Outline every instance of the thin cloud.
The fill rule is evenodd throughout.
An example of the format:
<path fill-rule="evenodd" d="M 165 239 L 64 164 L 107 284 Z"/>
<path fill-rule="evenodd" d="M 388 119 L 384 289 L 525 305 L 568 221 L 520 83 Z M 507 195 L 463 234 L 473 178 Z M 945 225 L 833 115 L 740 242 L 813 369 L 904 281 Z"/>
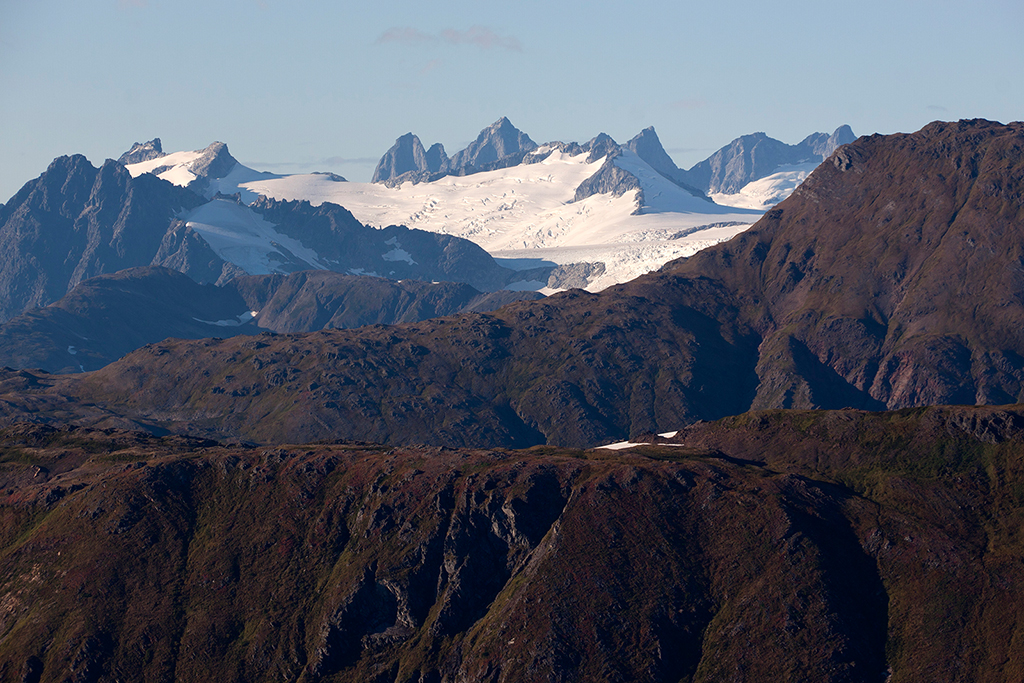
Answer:
<path fill-rule="evenodd" d="M 442 60 L 436 59 L 430 61 L 422 67 L 419 71 L 419 75 L 425 75 L 437 69 L 443 64 Z"/>
<path fill-rule="evenodd" d="M 436 36 L 431 35 L 410 27 L 393 27 L 386 30 L 376 41 L 377 44 L 394 43 L 415 45 L 420 44 L 436 42 L 438 40 Z"/>
<path fill-rule="evenodd" d="M 682 99 L 669 103 L 670 108 L 678 110 L 694 110 L 701 109 L 707 106 L 706 100 L 701 99 Z"/>
<path fill-rule="evenodd" d="M 491 49 L 498 48 L 513 51 L 522 52 L 521 42 L 515 37 L 498 35 L 488 28 L 480 26 L 474 26 L 464 32 L 452 29 L 447 29 L 441 32 L 442 39 L 453 45 L 473 45 L 485 49 Z"/>
<path fill-rule="evenodd" d="M 499 49 L 518 52 L 522 52 L 522 42 L 514 36 L 503 36 L 484 26 L 473 26 L 466 30 L 459 30 L 451 28 L 445 29 L 436 34 L 428 33 L 412 27 L 392 27 L 388 29 L 377 38 L 376 44 L 382 44 L 393 43 L 407 45 L 425 45 L 441 42 L 458 46 L 467 45 L 486 50 Z"/>
<path fill-rule="evenodd" d="M 949 110 L 945 107 L 940 105 L 936 105 L 928 105 L 927 108 L 929 110 L 942 112 L 946 112 Z"/>

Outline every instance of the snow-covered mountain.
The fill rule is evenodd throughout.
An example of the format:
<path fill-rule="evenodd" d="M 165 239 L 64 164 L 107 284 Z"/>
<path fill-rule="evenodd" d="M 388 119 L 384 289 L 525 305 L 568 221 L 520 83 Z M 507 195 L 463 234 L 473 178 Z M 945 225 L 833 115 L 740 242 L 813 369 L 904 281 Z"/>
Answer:
<path fill-rule="evenodd" d="M 504 117 L 482 131 L 466 149 L 448 157 L 440 143 L 427 148 L 412 132 L 400 137 L 380 160 L 371 183 L 352 183 L 332 174 L 279 175 L 259 172 L 235 161 L 221 142 L 198 151 L 163 154 L 158 138 L 125 154 L 148 157 L 127 167 L 133 177 L 146 172 L 201 192 L 208 198 L 237 194 L 243 203 L 252 203 L 259 195 L 280 200 L 306 200 L 314 206 L 327 202 L 344 206 L 361 222 L 375 226 L 403 225 L 471 240 L 509 267 L 527 269 L 553 265 L 572 267 L 574 286 L 583 283 L 591 292 L 628 280 L 732 236 L 754 223 L 764 210 L 789 194 L 820 160 L 849 129 L 841 127 L 834 135 L 814 134 L 793 147 L 759 134 L 739 139 L 689 171 L 680 170 L 665 151 L 653 128 L 648 128 L 622 146 L 604 133 L 585 143 L 555 141 L 538 145 Z M 313 255 L 277 236 L 242 204 L 201 206 L 183 219 L 210 243 L 216 254 L 250 272 L 276 272 L 272 259 L 286 253 L 313 267 L 321 267 Z M 530 275 L 515 286 L 550 291 L 567 284 Z"/>
<path fill-rule="evenodd" d="M 760 133 L 742 136 L 717 151 L 710 157 L 682 174 L 683 179 L 704 191 L 717 203 L 730 206 L 766 210 L 788 196 L 816 166 L 827 158 L 839 147 L 857 139 L 849 125 L 842 125 L 831 134 L 813 133 L 796 145 L 789 145 Z"/>
<path fill-rule="evenodd" d="M 605 156 L 592 161 L 587 150 L 576 154 L 543 145 L 532 153 L 542 160 L 463 176 L 447 176 L 431 182 L 405 182 L 394 188 L 384 184 L 334 183 L 315 175 L 297 175 L 245 183 L 244 189 L 280 199 L 306 199 L 313 203 L 332 202 L 347 207 L 360 221 L 377 226 L 399 224 L 469 239 L 506 264 L 532 266 L 547 262 L 563 265 L 583 262 L 603 264 L 603 271 L 587 284 L 592 291 L 632 279 L 680 256 L 685 256 L 730 237 L 754 222 L 761 212 L 723 207 L 696 197 L 664 178 L 631 152 L 621 152 L 611 163 L 636 179 L 634 189 L 616 193 L 614 186 L 576 201 L 577 188 L 605 167 Z"/>
<path fill-rule="evenodd" d="M 137 143 L 120 158 L 133 178 L 147 172 L 182 187 L 186 187 L 210 199 L 219 194 L 233 194 L 241 191 L 243 200 L 250 202 L 256 199 L 257 195 L 242 190 L 241 186 L 248 182 L 279 177 L 275 174 L 257 171 L 241 164 L 231 156 L 225 143 L 215 142 L 201 150 L 176 152 L 169 154 L 163 153 L 160 139 L 156 138 L 148 143 Z M 331 176 L 338 180 L 345 180 L 337 176 Z"/>

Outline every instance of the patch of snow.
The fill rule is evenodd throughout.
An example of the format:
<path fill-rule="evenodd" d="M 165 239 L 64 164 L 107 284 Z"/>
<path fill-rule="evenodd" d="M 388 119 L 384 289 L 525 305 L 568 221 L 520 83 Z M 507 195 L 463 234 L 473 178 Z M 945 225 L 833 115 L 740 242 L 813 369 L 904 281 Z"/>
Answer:
<path fill-rule="evenodd" d="M 678 433 L 678 431 L 669 431 L 671 432 L 660 433 L 657 435 L 663 438 L 674 438 Z"/>
<path fill-rule="evenodd" d="M 382 277 L 374 271 L 368 271 L 362 268 L 349 268 L 348 273 L 352 275 L 363 276 Z"/>
<path fill-rule="evenodd" d="M 158 177 L 179 186 L 186 186 L 197 178 L 186 166 L 176 166 L 159 174 Z"/>
<path fill-rule="evenodd" d="M 125 166 L 132 177 L 137 177 L 145 173 L 152 173 L 153 171 L 163 167 L 185 167 L 203 155 L 201 151 L 183 151 L 170 154 L 154 159 Z"/>
<path fill-rule="evenodd" d="M 77 355 L 77 351 L 75 346 L 71 345 L 70 344 L 67 348 L 67 352 L 71 355 Z"/>
<path fill-rule="evenodd" d="M 620 450 L 635 447 L 656 445 L 662 447 L 683 447 L 685 444 L 676 444 L 672 443 L 664 444 L 661 443 L 655 444 L 648 442 L 635 442 L 623 441 L 596 447 L 599 449 Z M 678 432 L 670 432 L 668 433 L 658 435 L 666 438 L 670 438 Z"/>
<path fill-rule="evenodd" d="M 206 192 L 208 196 L 213 197 L 219 192 L 225 195 L 239 193 L 243 202 L 250 203 L 256 200 L 259 195 L 255 192 L 247 189 L 244 185 L 250 182 L 280 178 L 281 176 L 272 173 L 256 171 L 237 162 L 224 178 L 209 178 L 210 185 Z"/>
<path fill-rule="evenodd" d="M 215 199 L 187 214 L 187 225 L 200 235 L 220 258 L 235 264 L 250 274 L 286 273 L 302 269 L 329 269 L 320 259 L 319 255 L 293 238 L 275 231 L 275 226 L 247 207 L 226 199 Z"/>
<path fill-rule="evenodd" d="M 404 261 L 411 265 L 416 263 L 412 258 L 410 253 L 397 247 L 382 255 L 382 258 L 386 261 L 396 262 L 397 261 Z"/>
<path fill-rule="evenodd" d="M 637 443 L 626 441 L 622 441 L 597 447 L 600 449 L 619 450 L 644 445 L 649 445 L 642 443 Z"/>
<path fill-rule="evenodd" d="M 258 311 L 247 311 L 231 319 L 215 321 L 208 321 L 193 317 L 194 320 L 206 324 L 224 327 L 236 327 L 246 323 L 253 319 L 258 315 Z"/>
<path fill-rule="evenodd" d="M 818 162 L 808 162 L 803 164 L 789 165 L 783 166 L 774 174 L 747 184 L 738 193 L 732 194 L 715 193 L 710 196 L 715 202 L 726 206 L 760 210 L 767 210 L 789 196 L 805 179 L 818 166 Z"/>
<path fill-rule="evenodd" d="M 157 176 L 179 186 L 186 186 L 198 178 L 191 170 L 192 165 L 203 156 L 203 149 L 198 151 L 178 152 L 155 159 L 125 166 L 133 178 L 145 173 L 150 173 L 165 167 L 170 167 Z M 224 178 L 208 178 L 209 184 L 205 191 L 207 197 L 212 198 L 219 192 L 226 195 L 240 193 L 243 202 L 250 203 L 258 198 L 258 194 L 244 187 L 245 183 L 280 178 L 278 174 L 256 171 L 237 162 Z"/>

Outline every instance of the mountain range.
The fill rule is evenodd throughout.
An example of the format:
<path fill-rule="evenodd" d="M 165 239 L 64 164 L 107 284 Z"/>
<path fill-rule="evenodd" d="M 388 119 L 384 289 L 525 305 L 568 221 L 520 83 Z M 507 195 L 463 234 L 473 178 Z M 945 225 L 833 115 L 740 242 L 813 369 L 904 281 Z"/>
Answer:
<path fill-rule="evenodd" d="M 197 282 L 224 285 L 247 274 L 291 273 L 310 268 L 389 279 L 393 282 L 412 279 L 470 284 L 475 290 L 555 290 L 611 282 L 646 271 L 652 264 L 638 252 L 662 260 L 680 250 L 687 254 L 742 229 L 746 223 L 724 220 L 698 226 L 646 232 L 611 248 L 634 256 L 625 267 L 610 270 L 605 260 L 586 261 L 592 254 L 552 261 L 536 256 L 502 261 L 513 269 L 499 265 L 466 239 L 392 226 L 379 231 L 362 225 L 346 210 L 329 202 L 272 200 L 248 187 L 294 179 L 256 171 L 237 163 L 223 143 L 214 143 L 202 150 L 166 154 L 159 138 L 134 145 L 118 159 L 96 169 L 81 156 L 61 157 L 0 209 L 0 238 L 6 249 L 0 265 L 1 319 L 8 321 L 0 337 L 0 362 L 14 368 L 36 367 L 61 372 L 94 369 L 142 345 L 171 337 L 227 336 L 223 325 L 206 325 L 196 321 L 222 319 L 197 310 L 179 320 L 182 310 L 166 296 L 183 301 L 179 279 L 149 316 L 137 316 L 138 303 L 128 303 L 124 286 L 111 289 L 110 282 L 130 283 L 144 301 L 154 290 L 138 273 L 87 285 L 91 277 L 119 274 L 126 269 L 156 266 L 178 270 Z M 550 165 L 551 154 L 582 159 L 572 203 L 627 201 L 635 193 L 646 209 L 664 199 L 654 177 L 703 211 L 697 218 L 746 217 L 714 214 L 722 211 L 672 175 L 675 168 L 651 128 L 621 147 L 604 133 L 585 144 L 550 143 L 541 148 L 504 118 L 482 131 L 474 143 L 449 159 L 439 147 L 445 172 L 480 177 L 490 169 L 522 166 L 573 171 L 573 163 Z M 393 308 L 384 304 L 380 313 L 333 320 L 336 326 L 407 321 L 478 307 L 464 288 L 457 307 L 410 304 Z M 369 281 L 357 288 L 343 288 L 354 302 L 404 287 Z M 239 311 L 253 310 L 259 319 L 232 331 L 240 334 L 264 325 L 259 305 L 235 303 Z M 498 208 L 502 222 L 531 199 L 520 194 Z M 583 214 L 583 223 L 605 222 L 610 210 L 596 203 Z M 311 331 L 305 322 L 277 320 L 275 331 Z M 330 186 L 352 186 L 336 175 L 307 176 Z M 483 309 L 525 297 L 509 294 L 489 298 Z M 594 248 L 592 231 L 585 230 L 569 240 Z M 538 208 L 528 207 L 522 214 L 525 220 L 535 220 Z M 651 248 L 651 240 L 671 245 L 668 252 Z M 103 327 L 89 320 L 102 310 Z M 342 298 L 330 296 L 335 305 L 345 308 Z M 646 166 L 637 151 L 659 168 Z M 544 184 L 552 186 L 552 174 L 548 171 Z M 419 139 L 410 139 L 414 153 Z M 662 218 L 680 218 L 670 212 Z"/>
<path fill-rule="evenodd" d="M 314 208 L 307 202 L 285 202 L 260 198 L 246 206 L 238 197 L 214 194 L 211 200 L 193 190 L 206 188 L 228 169 L 238 173 L 238 162 L 227 163 L 227 148 L 222 145 L 206 150 L 185 188 L 148 173 L 131 174 L 120 163 L 108 160 L 97 170 L 82 156 L 60 157 L 36 180 L 29 182 L 0 211 L 0 321 L 55 301 L 88 278 L 140 266 L 165 266 L 184 273 L 199 283 L 224 283 L 240 275 L 282 273 L 313 269 L 405 279 L 466 282 L 482 290 L 493 291 L 521 279 L 522 274 L 498 265 L 485 251 L 465 239 L 396 226 L 380 230 L 360 224 L 346 209 L 326 202 Z M 553 266 L 527 274 L 547 281 Z"/>
<path fill-rule="evenodd" d="M 151 334 L 218 334 L 150 343 L 95 371 L 69 375 L 5 368 L 0 381 L 0 681 L 370 681 L 408 683 L 544 681 L 1006 681 L 1024 677 L 1019 639 L 1024 559 L 1024 336 L 1024 123 L 936 122 L 912 134 L 866 136 L 837 149 L 786 198 L 743 233 L 636 279 L 595 292 L 576 289 L 482 313 L 470 310 L 529 292 L 481 293 L 467 286 L 323 271 L 226 275 L 218 286 L 152 263 L 86 278 L 51 305 L 16 316 L 0 329 L 0 350 L 13 355 L 34 345 L 97 365 Z M 61 248 L 48 225 L 72 246 L 80 231 L 94 236 L 61 273 L 91 275 L 174 223 L 217 256 L 215 224 L 183 219 L 202 207 L 255 212 L 281 236 L 312 240 L 318 259 L 342 259 L 330 240 L 355 218 L 328 204 L 217 195 L 225 178 L 180 173 L 155 142 L 131 151 L 176 183 L 111 163 L 98 170 L 68 158 L 2 209 L 13 245 L 48 245 L 7 254 L 23 271 Z M 365 249 L 409 250 L 416 238 L 394 229 Z M 578 156 L 603 170 L 614 141 L 601 138 Z M 392 318 L 416 322 L 334 329 Z M 539 164 L 446 178 L 477 178 Z"/>
<path fill-rule="evenodd" d="M 156 150 L 157 141 L 135 144 L 147 159 L 127 165 L 131 174 L 151 173 L 206 194 L 237 194 L 250 203 L 259 196 L 343 205 L 363 223 L 379 226 L 397 224 L 467 238 L 513 267 L 532 268 L 544 263 L 565 266 L 584 264 L 594 274 L 582 284 L 592 292 L 625 281 L 736 234 L 777 201 L 781 200 L 835 147 L 854 138 L 847 126 L 830 135 L 816 133 L 794 147 L 757 134 L 739 139 L 690 172 L 677 168 L 650 127 L 622 146 L 603 132 L 586 143 L 553 141 L 539 145 L 504 117 L 481 131 L 474 142 L 450 158 L 439 143 L 427 149 L 413 133 L 402 135 L 380 160 L 372 183 L 349 183 L 329 174 L 279 176 L 213 160 L 224 153 L 217 142 L 204 150 L 166 154 Z M 722 177 L 743 186 L 733 195 L 715 194 L 717 204 L 704 195 L 712 187 L 718 192 Z M 546 278 L 523 277 L 518 287 L 550 292 L 560 288 L 546 284 Z M 708 163 L 715 167 L 714 184 L 700 174 Z M 233 260 L 249 273 L 254 270 L 238 258 Z"/>
<path fill-rule="evenodd" d="M 59 300 L 43 308 L 30 310 L 0 325 L 0 365 L 15 369 L 38 368 L 51 372 L 82 372 L 96 370 L 143 346 L 170 338 L 196 339 L 277 332 L 289 333 L 416 321 L 466 311 L 489 311 L 516 300 L 543 298 L 535 292 L 505 290 L 483 293 L 464 283 L 395 280 L 341 274 L 330 271 L 302 271 L 288 275 L 240 276 L 220 286 L 198 283 L 180 272 L 156 266 L 126 269 L 84 281 Z"/>
<path fill-rule="evenodd" d="M 571 153 L 590 152 L 589 162 L 603 157 L 610 161 L 623 151 L 632 152 L 652 169 L 694 195 L 715 194 L 728 203 L 727 197 L 739 195 L 752 183 L 801 166 L 805 174 L 840 147 L 857 139 L 848 125 L 839 126 L 832 134 L 813 133 L 796 145 L 789 145 L 760 133 L 741 136 L 689 170 L 679 169 L 664 149 L 653 127 L 649 127 L 621 146 L 604 133 L 585 144 L 549 143 L 541 147 L 503 117 L 484 130 L 470 146 L 449 160 L 439 142 L 426 151 L 418 137 L 411 132 L 399 137 L 378 163 L 371 182 L 399 186 L 404 182 L 432 182 L 449 175 L 462 176 L 527 163 L 536 163 L 555 148 Z M 639 189 L 638 179 L 634 178 L 630 187 L 619 185 L 619 189 Z M 764 208 L 784 199 L 784 194 L 769 199 Z"/>
<path fill-rule="evenodd" d="M 6 395 L 10 417 L 66 410 L 79 401 L 92 406 L 85 421 L 113 419 L 206 435 L 274 442 L 343 438 L 386 443 L 526 446 L 543 443 L 590 446 L 760 408 L 895 408 L 942 403 L 999 403 L 1020 401 L 1024 374 L 1019 268 L 1022 177 L 1012 160 L 1022 142 L 1022 126 L 967 121 L 954 124 L 933 124 L 914 134 L 865 137 L 838 150 L 792 195 L 741 236 L 633 281 L 595 294 L 574 290 L 539 301 L 513 304 L 490 314 L 470 314 L 391 327 L 280 336 L 260 340 L 168 341 L 140 350 L 80 381 L 12 378 L 13 386 L 38 385 L 29 394 Z"/>

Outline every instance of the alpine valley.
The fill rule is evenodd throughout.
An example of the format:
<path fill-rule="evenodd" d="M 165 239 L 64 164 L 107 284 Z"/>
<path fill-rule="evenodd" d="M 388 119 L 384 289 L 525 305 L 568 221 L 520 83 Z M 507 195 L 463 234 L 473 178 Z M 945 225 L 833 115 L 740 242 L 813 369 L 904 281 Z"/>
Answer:
<path fill-rule="evenodd" d="M 356 681 L 440 683 L 471 681 L 1005 681 L 1024 675 L 1024 123 L 932 122 L 916 133 L 855 138 L 847 126 L 788 145 L 759 134 L 743 136 L 687 171 L 676 167 L 651 128 L 622 145 L 602 134 L 587 142 L 535 142 L 503 117 L 453 156 L 409 133 L 385 153 L 370 184 L 326 174 L 279 176 L 245 168 L 223 146 L 166 154 L 156 138 L 97 168 L 81 156 L 61 157 L 0 210 L 0 484 L 0 681 Z"/>

